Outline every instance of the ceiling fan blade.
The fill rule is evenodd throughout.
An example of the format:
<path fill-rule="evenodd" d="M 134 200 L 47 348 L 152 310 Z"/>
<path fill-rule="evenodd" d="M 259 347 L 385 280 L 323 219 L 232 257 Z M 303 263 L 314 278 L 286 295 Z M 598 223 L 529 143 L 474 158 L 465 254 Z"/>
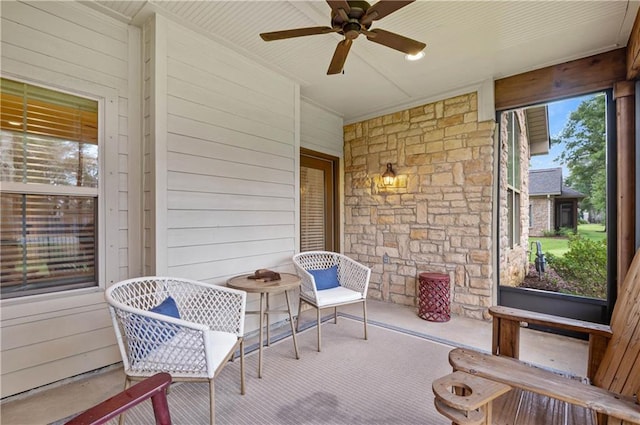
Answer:
<path fill-rule="evenodd" d="M 342 18 L 346 21 L 348 20 L 348 13 L 351 11 L 349 3 L 345 0 L 326 0 L 328 4 L 331 8 L 334 13 L 340 14 Z M 343 13 L 340 12 L 341 9 Z"/>
<path fill-rule="evenodd" d="M 369 8 L 364 16 L 360 20 L 361 25 L 367 25 L 376 20 L 381 19 L 390 14 L 411 3 L 416 0 L 401 1 L 391 0 L 380 0 Z"/>
<path fill-rule="evenodd" d="M 291 38 L 305 36 L 330 33 L 339 31 L 340 28 L 335 29 L 330 27 L 308 27 L 306 28 L 302 28 L 287 30 L 263 33 L 260 34 L 260 37 L 265 41 L 271 41 Z"/>
<path fill-rule="evenodd" d="M 352 43 L 352 39 L 345 39 L 338 43 L 327 72 L 327 75 L 339 74 L 343 69 L 344 65 Z"/>
<path fill-rule="evenodd" d="M 407 54 L 415 55 L 421 51 L 426 47 L 426 44 L 403 36 L 398 34 L 380 29 L 374 29 L 369 31 L 368 30 L 367 39 L 373 42 L 389 47 Z M 369 34 L 374 32 L 375 36 L 369 35 Z"/>

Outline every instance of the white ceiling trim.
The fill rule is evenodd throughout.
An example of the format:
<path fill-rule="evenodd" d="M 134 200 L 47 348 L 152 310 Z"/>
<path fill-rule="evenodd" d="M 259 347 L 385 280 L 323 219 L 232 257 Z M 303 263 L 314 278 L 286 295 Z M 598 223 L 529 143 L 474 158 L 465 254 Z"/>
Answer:
<path fill-rule="evenodd" d="M 382 108 L 367 114 L 361 115 L 345 121 L 345 125 L 359 122 L 402 111 L 459 96 L 476 92 L 478 96 L 478 121 L 495 120 L 494 84 L 493 80 L 486 80 L 486 81 L 470 85 L 436 95 L 413 100 L 410 102 L 399 104 L 389 107 Z"/>

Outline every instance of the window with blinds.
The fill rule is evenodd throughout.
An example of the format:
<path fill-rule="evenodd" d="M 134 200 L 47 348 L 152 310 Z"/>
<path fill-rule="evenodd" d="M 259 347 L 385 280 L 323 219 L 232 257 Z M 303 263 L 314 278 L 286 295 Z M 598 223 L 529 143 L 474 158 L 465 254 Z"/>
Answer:
<path fill-rule="evenodd" d="M 2 78 L 0 82 L 0 234 L 0 292 L 2 299 L 97 285 L 97 219 L 99 162 L 98 157 L 98 101 Z"/>

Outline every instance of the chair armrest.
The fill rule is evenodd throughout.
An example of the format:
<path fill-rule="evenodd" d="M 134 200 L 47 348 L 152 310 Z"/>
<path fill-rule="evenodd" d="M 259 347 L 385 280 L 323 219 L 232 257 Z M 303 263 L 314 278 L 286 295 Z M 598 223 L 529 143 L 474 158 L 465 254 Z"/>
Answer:
<path fill-rule="evenodd" d="M 171 425 L 171 420 L 166 396 L 166 392 L 172 380 L 171 376 L 167 373 L 159 373 L 138 383 L 124 391 L 119 393 L 84 412 L 67 422 L 66 425 L 97 425 L 106 423 L 131 408 L 150 398 L 152 401 L 153 409 L 157 424 L 162 425 Z"/>
<path fill-rule="evenodd" d="M 492 306 L 488 309 L 492 316 L 502 319 L 529 323 L 557 328 L 566 330 L 611 337 L 611 330 L 609 326 L 585 321 L 524 310 L 501 306 Z"/>
<path fill-rule="evenodd" d="M 561 376 L 553 372 L 524 363 L 512 358 L 492 355 L 466 349 L 453 349 L 449 355 L 449 361 L 455 371 L 461 371 L 505 384 L 510 386 L 550 397 L 590 409 L 599 413 L 635 423 L 640 423 L 640 405 L 630 398 L 566 377 Z"/>
<path fill-rule="evenodd" d="M 489 312 L 493 317 L 493 328 L 492 353 L 498 355 L 519 358 L 519 351 L 520 327 L 524 324 L 534 324 L 556 329 L 583 333 L 589 335 L 589 358 L 587 368 L 587 376 L 592 380 L 604 354 L 608 342 L 612 335 L 610 326 L 590 322 L 501 306 L 494 306 L 489 308 Z"/>
<path fill-rule="evenodd" d="M 299 265 L 294 261 L 294 267 L 298 276 L 301 280 L 301 291 L 307 293 L 314 294 L 316 290 L 315 287 L 315 280 L 313 276 L 305 269 Z"/>
<path fill-rule="evenodd" d="M 194 281 L 189 283 L 193 288 L 188 296 L 177 299 L 181 317 L 188 321 L 205 325 L 212 330 L 233 333 L 240 337 L 244 335 L 244 327 L 246 308 L 246 292 L 223 286 Z"/>
<path fill-rule="evenodd" d="M 344 255 L 339 254 L 339 278 L 341 286 L 348 288 L 361 293 L 365 298 L 368 287 L 370 278 L 371 270 L 370 268 Z"/>

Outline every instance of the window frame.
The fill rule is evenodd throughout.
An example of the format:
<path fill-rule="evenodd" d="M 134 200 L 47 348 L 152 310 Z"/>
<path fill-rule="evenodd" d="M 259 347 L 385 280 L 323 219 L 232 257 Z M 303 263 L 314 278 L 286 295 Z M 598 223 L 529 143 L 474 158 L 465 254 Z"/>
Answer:
<path fill-rule="evenodd" d="M 32 301 L 88 294 L 98 292 L 103 292 L 108 285 L 117 281 L 119 276 L 119 231 L 106 232 L 106 228 L 120 230 L 119 221 L 119 188 L 118 169 L 119 161 L 118 142 L 119 106 L 117 89 L 97 86 L 89 82 L 78 82 L 76 87 L 62 86 L 29 79 L 9 73 L 4 73 L 3 77 L 14 81 L 89 99 L 98 102 L 98 157 L 97 222 L 96 250 L 97 285 L 88 287 L 25 295 L 0 300 L 0 306 L 7 306 Z M 51 195 L 77 195 L 83 191 L 94 193 L 96 188 L 74 188 L 74 193 L 69 193 L 64 186 L 52 186 L 41 184 L 27 184 L 31 189 L 27 192 L 22 191 L 21 186 L 26 186 L 26 183 L 11 182 L 0 182 L 0 191 L 5 192 Z"/>
<path fill-rule="evenodd" d="M 507 162 L 507 183 L 506 187 L 507 197 L 508 233 L 509 248 L 520 246 L 522 242 L 521 237 L 522 230 L 521 215 L 521 197 L 522 177 L 521 173 L 522 161 L 520 157 L 522 140 L 522 128 L 519 117 L 515 110 L 507 112 L 507 153 L 508 157 Z M 514 181 L 509 181 L 511 176 Z M 516 165 L 518 169 L 516 174 Z"/>

